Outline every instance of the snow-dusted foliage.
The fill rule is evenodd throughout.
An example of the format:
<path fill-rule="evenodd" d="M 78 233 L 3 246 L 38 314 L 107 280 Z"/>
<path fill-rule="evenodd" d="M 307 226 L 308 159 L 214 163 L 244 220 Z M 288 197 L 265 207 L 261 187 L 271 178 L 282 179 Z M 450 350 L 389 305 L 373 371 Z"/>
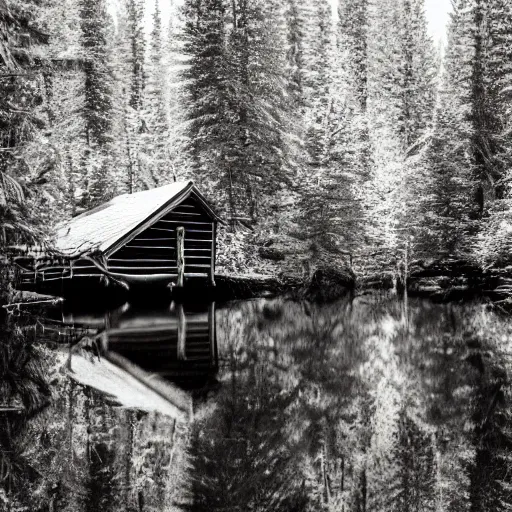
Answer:
<path fill-rule="evenodd" d="M 402 267 L 411 259 L 455 257 L 474 258 L 489 265 L 507 259 L 511 163 L 510 125 L 511 105 L 512 7 L 504 0 L 455 0 L 445 50 L 439 56 L 428 33 L 423 0 L 338 0 L 336 7 L 327 0 L 186 0 L 182 2 L 123 0 L 113 3 L 102 0 L 54 0 L 36 11 L 42 31 L 24 55 L 36 56 L 21 63 L 33 69 L 37 80 L 16 79 L 13 88 L 5 87 L 6 118 L 1 159 L 23 175 L 24 161 L 31 170 L 25 181 L 49 180 L 32 199 L 45 207 L 40 213 L 50 226 L 56 210 L 72 216 L 121 192 L 137 191 L 184 179 L 194 179 L 235 230 L 242 225 L 252 233 L 243 237 L 240 254 L 255 255 L 260 244 L 271 243 L 279 235 L 290 246 L 283 249 L 311 258 L 326 257 L 342 263 L 349 254 L 360 267 Z M 25 2 L 15 0 L 12 13 L 26 13 Z M 5 24 L 5 39 L 14 48 L 14 31 Z M 26 101 L 37 99 L 31 107 L 12 100 L 17 94 Z M 4 51 L 7 76 L 13 64 Z M 33 109 L 37 116 L 23 116 Z"/>

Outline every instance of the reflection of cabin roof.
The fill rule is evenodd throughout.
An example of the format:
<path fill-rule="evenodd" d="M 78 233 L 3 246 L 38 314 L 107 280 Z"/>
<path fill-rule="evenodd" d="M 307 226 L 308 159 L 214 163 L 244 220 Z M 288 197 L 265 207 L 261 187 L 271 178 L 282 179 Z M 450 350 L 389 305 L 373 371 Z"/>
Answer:
<path fill-rule="evenodd" d="M 181 421 L 189 421 L 193 416 L 192 398 L 190 394 L 174 385 L 154 375 L 148 374 L 122 357 L 116 354 L 108 354 L 100 359 L 92 357 L 88 354 L 78 352 L 73 355 L 71 361 L 71 377 L 76 381 L 84 385 L 89 386 L 109 395 L 126 408 L 148 411 L 156 411 Z"/>
<path fill-rule="evenodd" d="M 137 231 L 139 227 L 152 223 L 176 206 L 191 194 L 196 198 L 210 217 L 215 221 L 220 220 L 211 209 L 202 195 L 194 185 L 192 181 L 183 181 L 156 188 L 131 194 L 123 194 L 58 226 L 55 247 L 58 252 L 65 256 L 72 257 L 96 251 L 104 252 L 119 241 Z"/>

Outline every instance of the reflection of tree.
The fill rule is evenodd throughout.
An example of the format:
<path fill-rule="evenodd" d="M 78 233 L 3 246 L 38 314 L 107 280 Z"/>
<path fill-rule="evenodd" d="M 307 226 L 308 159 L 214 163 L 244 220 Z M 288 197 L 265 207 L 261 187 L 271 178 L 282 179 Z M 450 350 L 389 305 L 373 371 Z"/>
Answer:
<path fill-rule="evenodd" d="M 383 509 L 389 508 L 398 512 L 427 511 L 432 511 L 436 509 L 435 496 L 435 479 L 436 473 L 434 447 L 431 434 L 416 423 L 408 416 L 406 410 L 402 409 L 399 414 L 397 438 L 390 462 L 391 477 L 387 491 L 383 496 L 385 501 Z"/>
<path fill-rule="evenodd" d="M 510 360 L 506 366 L 503 360 L 485 357 L 489 352 L 483 351 L 478 353 L 471 358 L 472 364 L 476 367 L 478 378 L 475 386 L 473 422 L 474 426 L 473 439 L 475 454 L 473 464 L 469 467 L 470 489 L 471 512 L 492 510 L 497 512 L 512 509 L 512 441 L 511 388 L 510 384 L 512 365 Z"/>
<path fill-rule="evenodd" d="M 211 404 L 208 400 L 198 409 L 189 440 L 189 428 L 163 416 L 127 411 L 111 405 L 108 398 L 67 378 L 64 374 L 53 373 L 54 391 L 50 406 L 35 414 L 50 398 L 46 383 L 51 354 L 11 331 L 1 349 L 4 396 L 12 403 L 27 406 L 29 414 L 1 416 L 0 431 L 4 495 L 9 492 L 10 503 L 36 511 L 84 512 L 88 510 L 164 511 L 178 507 L 194 511 L 379 512 L 396 511 L 490 512 L 506 510 L 511 503 L 512 448 L 511 394 L 510 381 L 512 324 L 477 306 L 441 305 L 411 300 L 407 312 L 398 300 L 364 298 L 326 306 L 278 301 L 259 301 L 230 305 L 227 311 L 219 313 L 220 387 Z M 180 486 L 187 463 L 188 493 Z M 191 453 L 183 453 L 186 439 Z"/>
<path fill-rule="evenodd" d="M 86 490 L 88 497 L 85 508 L 86 512 L 93 512 L 100 511 L 109 512 L 114 510 L 120 494 L 117 483 L 118 479 L 115 464 L 115 455 L 116 449 L 113 442 L 112 434 L 115 427 L 115 417 L 113 417 L 111 408 L 107 407 L 103 400 L 99 399 L 93 391 L 85 389 L 88 403 L 88 425 L 87 429 L 90 439 L 88 443 L 86 455 L 89 462 L 88 467 L 89 473 L 86 485 Z"/>
<path fill-rule="evenodd" d="M 285 430 L 294 443 L 294 455 L 300 466 L 309 503 L 314 510 L 376 511 L 481 510 L 503 510 L 510 501 L 512 466 L 509 461 L 512 432 L 510 422 L 508 376 L 511 362 L 499 354 L 500 339 L 512 339 L 512 328 L 477 305 L 436 304 L 412 299 L 407 306 L 395 299 L 362 298 L 351 304 L 344 302 L 328 306 L 277 301 L 257 301 L 232 307 L 219 331 L 221 357 L 230 360 L 225 348 L 235 343 L 234 359 L 246 369 L 256 364 L 275 385 L 274 393 L 290 393 L 294 388 L 301 391 L 287 410 Z"/>
<path fill-rule="evenodd" d="M 252 353 L 242 366 L 234 357 L 230 368 L 231 378 L 221 393 L 214 413 L 206 419 L 198 422 L 194 429 L 191 444 L 192 477 L 191 488 L 193 494 L 190 509 L 195 512 L 228 510 L 233 511 L 296 511 L 305 510 L 304 485 L 295 451 L 298 447 L 287 437 L 286 426 L 288 411 L 297 396 L 296 390 L 284 391 L 256 360 Z"/>
<path fill-rule="evenodd" d="M 0 396 L 2 401 L 0 415 L 0 483 L 9 501 L 18 499 L 18 494 L 21 489 L 27 488 L 30 483 L 40 478 L 39 472 L 35 469 L 26 455 L 29 444 L 26 434 L 26 428 L 28 419 L 39 411 L 48 402 L 50 394 L 49 388 L 45 375 L 46 362 L 41 351 L 37 350 L 32 340 L 25 336 L 21 324 L 13 328 L 10 323 L 2 319 L 0 330 Z"/>

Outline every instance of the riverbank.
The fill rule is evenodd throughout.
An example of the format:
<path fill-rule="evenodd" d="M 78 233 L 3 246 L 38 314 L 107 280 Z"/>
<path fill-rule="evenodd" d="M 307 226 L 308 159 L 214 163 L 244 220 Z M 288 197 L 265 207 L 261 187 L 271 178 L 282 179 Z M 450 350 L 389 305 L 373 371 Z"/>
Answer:
<path fill-rule="evenodd" d="M 362 294 L 379 290 L 392 290 L 399 294 L 403 293 L 406 287 L 409 295 L 426 298 L 439 302 L 459 301 L 484 297 L 498 307 L 512 311 L 512 266 L 485 269 L 475 263 L 459 259 L 446 259 L 448 260 L 412 261 L 407 276 L 389 264 L 371 272 L 361 272 L 358 268 L 354 270 L 343 261 L 336 264 L 323 264 L 308 275 L 297 273 L 275 271 L 275 275 L 240 275 L 235 273 L 216 278 L 222 290 L 222 296 L 236 298 L 248 298 L 256 296 L 287 295 L 292 298 L 309 300 L 313 302 L 330 302 L 349 293 Z"/>
<path fill-rule="evenodd" d="M 229 271 L 222 269 L 215 276 L 216 287 L 212 287 L 202 278 L 189 278 L 182 289 L 139 289 L 129 291 L 111 285 L 107 287 L 99 281 L 77 283 L 76 290 L 69 289 L 63 296 L 70 302 L 106 302 L 159 301 L 173 299 L 184 302 L 241 300 L 258 297 L 287 296 L 293 299 L 322 303 L 331 302 L 349 293 L 362 294 L 377 290 L 393 290 L 400 295 L 407 288 L 409 295 L 427 298 L 437 301 L 463 300 L 479 297 L 488 297 L 492 303 L 507 309 L 512 309 L 512 266 L 500 268 L 484 269 L 473 263 L 458 259 L 422 261 L 411 261 L 407 275 L 390 264 L 370 270 L 358 266 L 354 271 L 344 260 L 328 261 L 324 259 L 315 266 L 310 265 L 306 273 L 303 267 L 289 265 L 276 265 L 269 273 Z M 45 303 L 53 297 L 23 292 L 15 295 L 14 307 L 19 310 L 20 304 L 41 300 Z M 53 295 L 60 296 L 63 287 L 58 287 Z"/>

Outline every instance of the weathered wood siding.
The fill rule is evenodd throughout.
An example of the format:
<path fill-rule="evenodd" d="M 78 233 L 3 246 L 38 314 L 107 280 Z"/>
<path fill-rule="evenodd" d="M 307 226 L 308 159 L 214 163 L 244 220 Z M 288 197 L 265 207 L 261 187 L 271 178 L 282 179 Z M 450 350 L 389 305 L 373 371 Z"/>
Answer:
<path fill-rule="evenodd" d="M 181 226 L 185 228 L 185 274 L 208 274 L 211 266 L 213 246 L 214 226 L 212 220 L 193 198 L 189 197 L 177 207 L 114 253 L 108 259 L 108 269 L 113 272 L 136 275 L 162 273 L 177 274 L 176 250 L 177 236 L 177 228 Z"/>

